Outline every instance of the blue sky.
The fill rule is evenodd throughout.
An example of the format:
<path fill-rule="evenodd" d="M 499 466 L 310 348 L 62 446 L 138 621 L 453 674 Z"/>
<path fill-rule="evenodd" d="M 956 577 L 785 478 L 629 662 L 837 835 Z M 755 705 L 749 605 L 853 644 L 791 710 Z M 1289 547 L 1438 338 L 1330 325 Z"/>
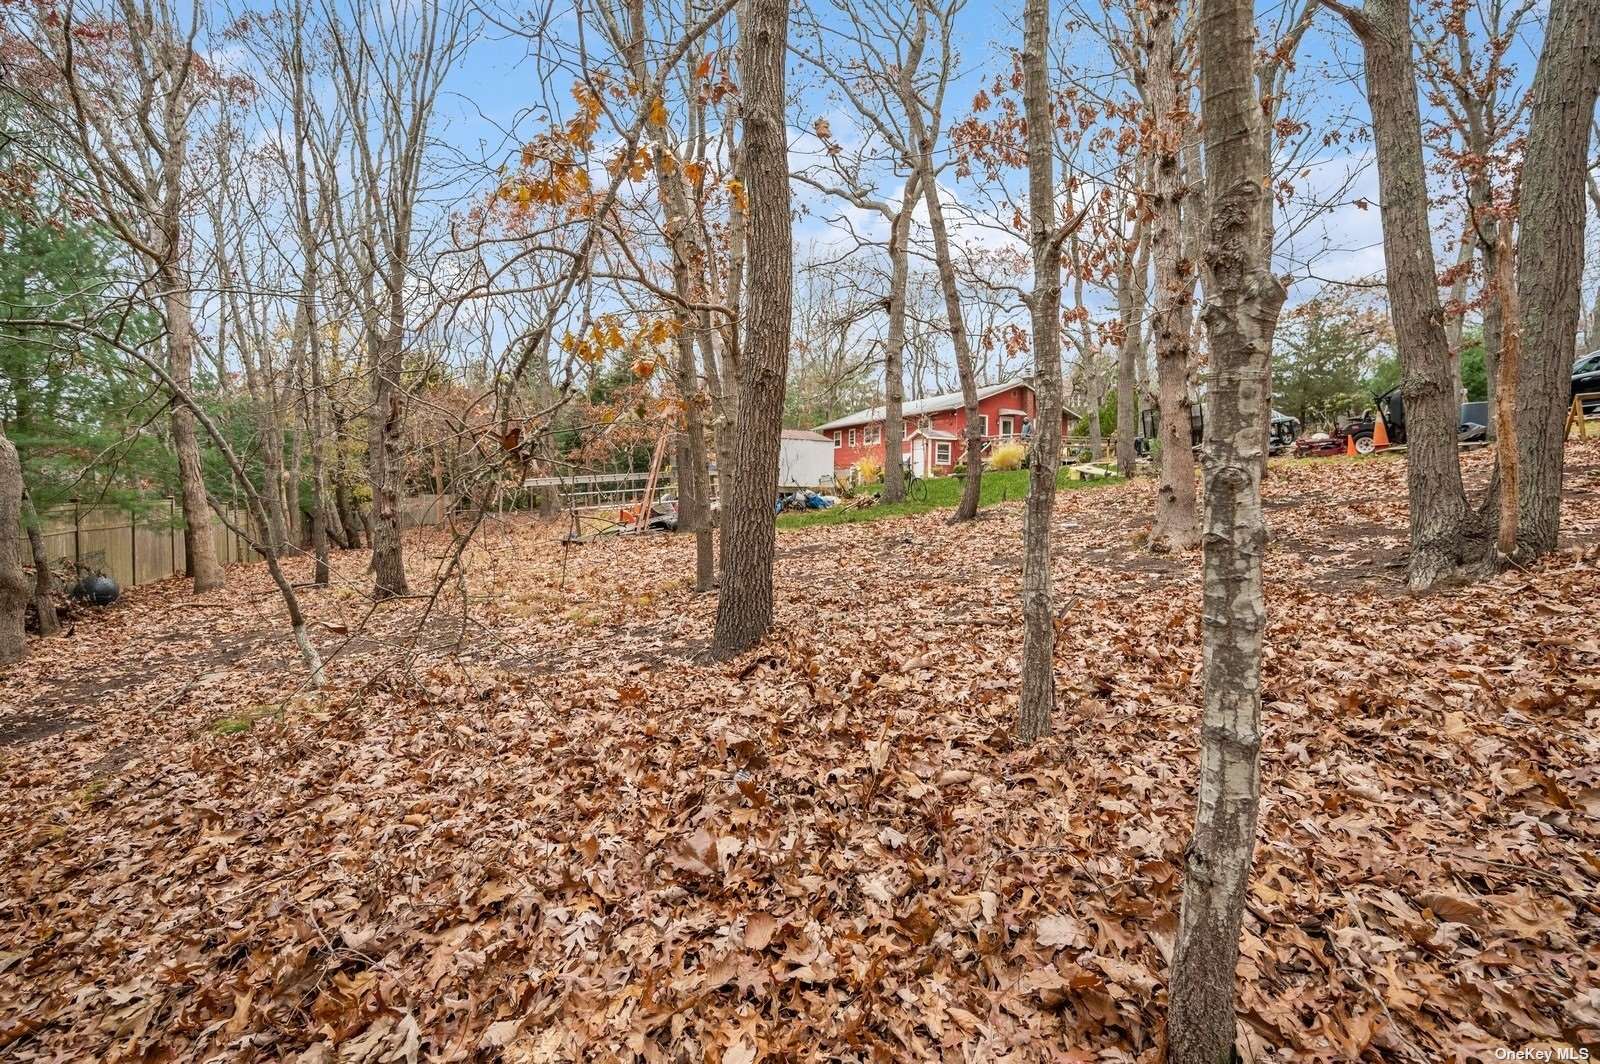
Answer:
<path fill-rule="evenodd" d="M 572 106 L 570 89 L 579 74 L 578 48 L 600 57 L 607 51 L 593 27 L 582 37 L 567 7 L 536 12 L 504 3 L 490 7 L 462 61 L 451 74 L 437 109 L 436 133 L 444 148 L 438 160 L 444 182 L 433 206 L 440 211 L 459 209 L 495 186 L 495 168 L 515 154 L 522 141 L 564 119 Z M 1301 199 L 1318 204 L 1308 215 L 1303 204 L 1285 214 L 1280 224 L 1289 235 L 1280 249 L 1279 269 L 1295 278 L 1290 301 L 1306 299 L 1328 285 L 1380 275 L 1383 263 L 1376 177 L 1364 128 L 1367 118 L 1358 48 L 1333 13 L 1321 12 L 1298 52 L 1297 70 L 1289 82 L 1291 113 L 1308 123 L 1315 135 L 1332 134 L 1339 139 L 1313 152 L 1295 180 Z M 946 124 L 967 117 L 974 92 L 1011 70 L 1011 51 L 1020 40 L 1020 1 L 991 5 L 971 0 L 957 18 L 958 71 L 946 108 Z M 859 119 L 798 62 L 790 62 L 792 164 L 800 168 L 821 158 L 810 123 L 824 117 L 841 143 L 859 135 Z M 835 253 L 844 245 L 840 229 L 829 220 L 846 216 L 857 231 L 881 239 L 888 226 L 876 213 L 858 210 L 796 182 L 796 261 Z M 1076 77 L 1105 84 L 1113 63 L 1091 24 L 1107 12 L 1087 0 L 1074 12 L 1057 3 L 1058 27 L 1075 15 L 1085 24 L 1057 35 L 1054 45 Z M 953 210 L 956 241 L 990 246 L 1007 243 L 999 228 L 961 223 L 961 207 L 980 210 L 985 198 L 974 185 L 947 172 L 940 185 Z M 1442 264 L 1449 231 L 1460 223 L 1449 210 L 1434 213 Z M 1285 11 L 1282 3 L 1263 3 L 1257 11 L 1265 32 Z M 1519 81 L 1531 75 L 1534 43 L 1520 46 Z M 1108 312 L 1107 296 L 1091 291 L 1088 300 L 1093 312 Z M 881 191 L 892 197 L 899 184 L 884 173 Z M 1015 195 L 1024 181 L 1019 171 L 1009 189 Z M 882 252 L 869 249 L 860 254 L 882 258 Z"/>

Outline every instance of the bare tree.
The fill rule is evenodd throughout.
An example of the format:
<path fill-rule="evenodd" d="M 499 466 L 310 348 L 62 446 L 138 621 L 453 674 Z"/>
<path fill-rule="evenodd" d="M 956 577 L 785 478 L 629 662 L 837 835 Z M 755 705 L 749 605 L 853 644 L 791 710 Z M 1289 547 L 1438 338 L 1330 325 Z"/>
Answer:
<path fill-rule="evenodd" d="M 1196 510 L 1195 462 L 1192 448 L 1189 385 L 1191 306 L 1196 278 L 1194 267 L 1182 254 L 1181 223 L 1187 189 L 1181 170 L 1181 153 L 1189 132 L 1189 87 L 1180 70 L 1176 46 L 1178 0 L 1156 0 L 1151 9 L 1147 93 L 1152 120 L 1151 149 L 1152 230 L 1150 239 L 1154 269 L 1155 302 L 1152 321 L 1160 414 L 1160 474 L 1151 544 L 1153 550 L 1183 552 L 1199 544 L 1199 520 Z"/>
<path fill-rule="evenodd" d="M 114 0 L 109 8 L 85 14 L 69 3 L 58 18 L 41 10 L 29 34 L 33 60 L 49 73 L 44 82 L 8 72 L 8 77 L 34 112 L 73 150 L 74 167 L 59 169 L 58 178 L 78 189 L 77 202 L 95 208 L 99 221 L 149 269 L 148 294 L 166 321 L 167 370 L 180 388 L 191 387 L 194 357 L 193 288 L 188 257 L 196 192 L 189 155 L 206 106 L 239 88 L 202 59 L 195 45 L 203 27 L 198 8 L 186 26 L 171 0 Z M 172 405 L 170 429 L 178 466 L 187 568 L 197 593 L 221 588 L 225 576 L 217 558 L 194 418 L 182 403 Z"/>
<path fill-rule="evenodd" d="M 1261 668 L 1266 609 L 1261 567 L 1267 532 L 1259 494 L 1264 473 L 1271 345 L 1286 290 L 1274 275 L 1263 231 L 1273 204 L 1264 187 L 1269 167 L 1251 64 L 1254 33 L 1252 5 L 1246 0 L 1201 0 L 1199 44 L 1207 173 L 1206 305 L 1202 316 L 1210 344 L 1210 372 L 1204 453 L 1205 501 L 1202 572 L 1203 708 L 1197 812 L 1188 848 L 1169 996 L 1168 1059 L 1175 1064 L 1212 1064 L 1232 1058 L 1236 1022 L 1234 1000 L 1240 929 L 1246 897 L 1260 800 Z"/>
<path fill-rule="evenodd" d="M 965 479 L 962 497 L 951 519 L 954 523 L 975 518 L 981 493 L 982 457 L 982 423 L 978 415 L 978 389 L 972 349 L 961 311 L 960 292 L 933 155 L 941 123 L 943 98 L 954 60 L 951 38 L 954 18 L 964 0 L 954 0 L 941 9 L 932 7 L 931 0 L 916 0 L 916 11 L 908 62 L 900 67 L 895 85 L 909 125 L 910 149 L 908 161 L 919 176 L 929 224 L 962 395 L 965 423 Z M 916 78 L 927 36 L 927 19 L 930 9 L 939 17 L 941 51 L 937 86 L 930 99 L 919 89 Z"/>
<path fill-rule="evenodd" d="M 403 439 L 408 393 L 404 380 L 407 331 L 418 326 L 410 307 L 424 285 L 417 268 L 421 252 L 418 243 L 425 163 L 431 139 L 431 121 L 440 91 L 466 40 L 466 10 L 457 0 L 424 0 L 417 4 L 396 0 L 383 7 L 324 8 L 338 101 L 348 132 L 348 163 L 356 193 L 340 214 L 341 257 L 348 261 L 347 291 L 359 311 L 372 385 L 367 456 L 372 495 L 371 538 L 375 599 L 408 594 L 399 524 L 399 505 L 405 490 Z"/>
<path fill-rule="evenodd" d="M 1489 412 L 1488 428 L 1491 438 L 1498 432 L 1496 360 L 1502 345 L 1502 313 L 1506 298 L 1495 290 L 1501 277 L 1513 274 L 1500 268 L 1501 188 L 1514 164 L 1514 142 L 1520 137 L 1530 97 L 1516 89 L 1508 56 L 1535 5 L 1523 1 L 1489 0 L 1469 13 L 1463 0 L 1456 0 L 1442 8 L 1435 33 L 1419 35 L 1421 72 L 1433 89 L 1429 99 L 1443 112 L 1440 153 L 1452 164 L 1453 175 L 1464 187 L 1466 202 L 1466 235 L 1452 282 L 1452 321 L 1447 323 L 1452 359 L 1452 395 L 1460 396 L 1460 307 L 1474 252 L 1481 256 L 1483 277 L 1482 332 Z M 1474 26 L 1481 30 L 1481 39 L 1475 38 Z"/>
<path fill-rule="evenodd" d="M 276 66 L 286 78 L 285 92 L 292 149 L 283 158 L 300 261 L 298 341 L 302 339 L 309 386 L 302 398 L 310 441 L 312 502 L 311 537 L 314 560 L 313 585 L 324 586 L 330 581 L 329 538 L 344 542 L 343 523 L 330 491 L 328 401 L 324 386 L 323 324 L 321 309 L 323 278 L 318 230 L 327 228 L 329 191 L 317 178 L 312 157 L 313 118 L 309 80 L 307 10 L 303 0 L 294 0 L 288 13 L 288 36 L 275 51 Z M 324 172 L 322 177 L 332 181 L 332 175 Z"/>
<path fill-rule="evenodd" d="M 795 177 L 860 209 L 874 211 L 890 225 L 886 251 L 889 261 L 889 293 L 883 301 L 887 317 L 883 346 L 884 384 L 884 482 L 883 497 L 886 502 L 898 502 L 904 499 L 905 479 L 902 458 L 902 443 L 905 436 L 903 414 L 905 394 L 905 354 L 913 214 L 920 200 L 920 170 L 913 168 L 903 182 L 898 202 L 876 197 L 863 183 L 862 175 L 874 165 L 875 138 L 864 142 L 861 149 L 847 156 L 843 148 L 831 140 L 831 132 L 820 122 L 815 129 L 825 139 L 827 178 L 801 170 Z"/>
<path fill-rule="evenodd" d="M 713 652 L 724 658 L 752 647 L 770 630 L 773 611 L 774 511 L 790 331 L 792 259 L 788 149 L 785 121 L 785 68 L 789 19 L 787 0 L 749 0 L 741 16 L 739 64 L 743 86 L 741 166 L 748 202 L 748 290 L 744 305 L 744 341 L 741 347 L 738 421 L 728 488 L 725 493 L 720 592 Z"/>
<path fill-rule="evenodd" d="M 1028 491 L 1024 513 L 1022 595 L 1024 630 L 1024 660 L 1016 736 L 1027 744 L 1050 732 L 1055 698 L 1051 531 L 1061 444 L 1061 246 L 1068 233 L 1057 230 L 1055 217 L 1054 142 L 1048 79 L 1050 0 L 1027 0 L 1024 12 L 1024 38 L 1021 59 L 1028 130 L 1027 139 L 1030 235 L 1035 280 L 1029 302 L 1032 327 L 1038 426 L 1032 449 Z"/>
<path fill-rule="evenodd" d="M 854 108 L 864 127 L 883 139 L 898 163 L 915 175 L 927 216 L 934 258 L 966 416 L 966 484 L 952 520 L 961 521 L 975 517 L 981 492 L 983 425 L 977 415 L 977 378 L 974 353 L 962 311 L 962 296 L 939 177 L 949 164 L 934 161 L 944 129 L 945 97 L 956 74 L 955 22 L 966 0 L 894 0 L 866 5 L 833 0 L 836 16 L 825 26 L 820 17 L 809 27 L 811 40 L 796 53 L 840 92 L 841 101 Z M 841 62 L 839 50 L 825 43 L 831 34 L 839 37 L 854 52 Z"/>
<path fill-rule="evenodd" d="M 888 251 L 891 262 L 891 279 L 888 303 L 888 327 L 885 348 L 885 423 L 884 427 L 885 471 L 884 495 L 887 502 L 898 502 L 904 499 L 905 479 L 902 457 L 902 441 L 905 436 L 903 414 L 905 379 L 904 357 L 906 336 L 908 287 L 910 264 L 910 242 L 912 215 L 920 194 L 918 173 L 914 170 L 906 181 L 891 223 L 891 236 Z"/>
<path fill-rule="evenodd" d="M 1411 551 L 1407 578 L 1413 590 L 1427 589 L 1454 572 L 1482 544 L 1475 516 L 1468 508 L 1457 452 L 1458 404 L 1452 389 L 1451 359 L 1440 301 L 1429 217 L 1409 0 L 1370 0 L 1359 9 L 1335 0 L 1321 2 L 1341 15 L 1361 41 L 1377 159 L 1390 309 L 1399 346 L 1407 429 Z"/>
<path fill-rule="evenodd" d="M 706 441 L 695 351 L 698 338 L 704 351 L 710 348 L 710 321 L 693 307 L 707 298 L 704 284 L 707 251 L 699 242 L 688 178 L 679 145 L 675 143 L 664 103 L 657 118 L 648 123 L 646 135 L 651 145 L 658 194 L 664 214 L 662 233 L 670 253 L 676 329 L 674 374 L 681 404 L 683 431 L 675 434 L 679 503 L 679 527 L 696 535 L 696 591 L 705 592 L 712 588 L 714 567 L 706 467 Z M 644 0 L 624 0 L 621 12 L 604 3 L 600 7 L 610 35 L 636 84 L 642 86 L 666 80 L 650 69 Z M 692 109 L 698 105 L 692 92 L 687 105 Z"/>
<path fill-rule="evenodd" d="M 1117 426 L 1116 457 L 1119 476 L 1131 477 L 1135 474 L 1140 365 L 1144 358 L 1145 316 L 1149 269 L 1150 247 L 1149 229 L 1141 213 L 1136 223 L 1136 244 L 1139 250 L 1131 258 L 1124 256 L 1125 268 L 1119 269 L 1116 293 L 1118 313 L 1122 334 L 1118 350 L 1117 381 Z M 1098 423 L 1098 410 L 1090 410 L 1091 417 Z"/>

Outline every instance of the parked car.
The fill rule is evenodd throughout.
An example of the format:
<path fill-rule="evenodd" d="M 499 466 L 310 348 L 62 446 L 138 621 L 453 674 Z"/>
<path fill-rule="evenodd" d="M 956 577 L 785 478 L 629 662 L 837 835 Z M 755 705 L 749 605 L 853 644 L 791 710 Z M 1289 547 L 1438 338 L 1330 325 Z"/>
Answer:
<path fill-rule="evenodd" d="M 1268 441 L 1269 454 L 1278 455 L 1286 452 L 1292 447 L 1301 427 L 1301 422 L 1297 419 L 1274 410 L 1271 414 Z M 1150 455 L 1159 430 L 1159 411 L 1154 408 L 1146 408 L 1141 411 L 1141 433 L 1135 440 L 1136 452 L 1141 455 Z M 1197 448 L 1202 444 L 1204 435 L 1204 413 L 1201 403 L 1194 403 L 1190 413 L 1191 445 Z"/>
<path fill-rule="evenodd" d="M 1575 398 L 1580 394 L 1600 393 L 1600 351 L 1595 351 L 1577 360 L 1574 364 L 1571 381 L 1571 396 Z M 1584 400 L 1584 411 L 1586 415 L 1593 415 L 1600 412 L 1600 398 Z"/>

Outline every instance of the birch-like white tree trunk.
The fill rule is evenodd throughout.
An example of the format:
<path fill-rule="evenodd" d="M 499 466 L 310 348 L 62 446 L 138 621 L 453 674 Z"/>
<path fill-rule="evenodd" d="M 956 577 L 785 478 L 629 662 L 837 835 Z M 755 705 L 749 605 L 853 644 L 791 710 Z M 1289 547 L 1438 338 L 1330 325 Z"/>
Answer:
<path fill-rule="evenodd" d="M 1267 536 L 1260 495 L 1265 458 L 1271 343 L 1286 290 L 1272 274 L 1262 235 L 1272 203 L 1263 186 L 1268 169 L 1252 65 L 1254 21 L 1250 0 L 1201 0 L 1199 41 L 1207 172 L 1206 306 L 1202 315 L 1210 345 L 1209 401 L 1204 444 L 1205 502 L 1202 575 L 1203 707 L 1196 819 L 1186 856 L 1179 924 L 1169 994 L 1168 1057 L 1172 1064 L 1219 1064 L 1232 1058 L 1235 1033 L 1235 986 L 1240 932 L 1254 847 L 1260 797 L 1261 665 L 1266 609 L 1261 567 Z"/>

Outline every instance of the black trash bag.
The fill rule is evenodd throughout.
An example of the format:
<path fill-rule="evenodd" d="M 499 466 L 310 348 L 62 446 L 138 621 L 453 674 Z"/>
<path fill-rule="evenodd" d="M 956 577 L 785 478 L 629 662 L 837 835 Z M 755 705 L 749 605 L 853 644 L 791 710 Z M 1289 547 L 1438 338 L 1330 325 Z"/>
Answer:
<path fill-rule="evenodd" d="M 106 606 L 115 602 L 120 597 L 120 588 L 114 579 L 102 574 L 94 574 L 81 579 L 70 591 L 70 597 L 77 601 L 96 606 Z"/>

